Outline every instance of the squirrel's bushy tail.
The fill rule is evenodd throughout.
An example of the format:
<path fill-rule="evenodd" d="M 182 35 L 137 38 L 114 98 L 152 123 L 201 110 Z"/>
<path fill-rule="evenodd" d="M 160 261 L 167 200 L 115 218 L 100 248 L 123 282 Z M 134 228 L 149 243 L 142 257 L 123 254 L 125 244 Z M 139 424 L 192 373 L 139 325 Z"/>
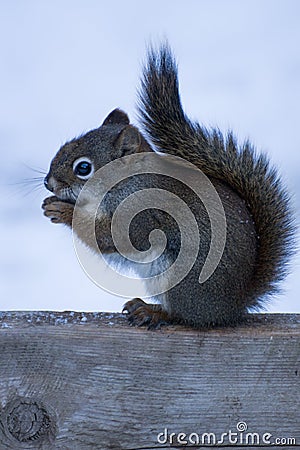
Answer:
<path fill-rule="evenodd" d="M 200 168 L 207 176 L 220 179 L 230 186 L 244 198 L 252 215 L 258 237 L 257 242 L 258 246 L 256 268 L 249 295 L 250 306 L 258 306 L 262 297 L 277 290 L 277 283 L 285 276 L 288 259 L 293 252 L 293 243 L 294 227 L 289 198 L 281 182 L 275 169 L 271 167 L 266 155 L 257 155 L 252 145 L 248 142 L 239 148 L 233 135 L 229 133 L 225 139 L 219 130 L 209 130 L 189 120 L 182 109 L 178 86 L 177 65 L 168 44 L 163 44 L 158 51 L 150 49 L 146 66 L 145 66 L 139 94 L 139 113 L 145 131 L 157 148 L 161 151 L 185 158 Z"/>

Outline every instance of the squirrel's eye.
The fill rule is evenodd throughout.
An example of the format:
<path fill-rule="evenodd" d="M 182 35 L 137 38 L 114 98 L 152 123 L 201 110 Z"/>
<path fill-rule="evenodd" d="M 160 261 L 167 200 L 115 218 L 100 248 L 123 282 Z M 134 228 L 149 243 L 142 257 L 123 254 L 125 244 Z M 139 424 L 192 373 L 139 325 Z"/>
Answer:
<path fill-rule="evenodd" d="M 89 178 L 93 175 L 94 171 L 94 167 L 92 163 L 89 158 L 84 157 L 76 160 L 73 165 L 73 171 L 76 176 L 81 179 L 85 180 Z"/>

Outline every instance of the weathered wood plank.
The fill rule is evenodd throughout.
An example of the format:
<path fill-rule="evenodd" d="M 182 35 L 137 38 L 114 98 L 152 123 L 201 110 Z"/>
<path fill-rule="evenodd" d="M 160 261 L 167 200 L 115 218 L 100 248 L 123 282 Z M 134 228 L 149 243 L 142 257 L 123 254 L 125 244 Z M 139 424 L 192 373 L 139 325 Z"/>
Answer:
<path fill-rule="evenodd" d="M 219 441 L 220 445 L 240 448 L 248 443 L 248 448 L 270 446 L 267 442 L 275 443 L 275 438 L 294 439 L 287 447 L 284 440 L 277 448 L 290 448 L 295 443 L 300 445 L 300 315 L 254 315 L 248 323 L 236 328 L 199 331 L 178 327 L 168 327 L 154 332 L 130 327 L 122 315 L 101 313 L 8 312 L 0 314 L 0 449 L 136 449 L 175 448 L 176 440 L 183 448 L 184 442 L 206 444 Z"/>

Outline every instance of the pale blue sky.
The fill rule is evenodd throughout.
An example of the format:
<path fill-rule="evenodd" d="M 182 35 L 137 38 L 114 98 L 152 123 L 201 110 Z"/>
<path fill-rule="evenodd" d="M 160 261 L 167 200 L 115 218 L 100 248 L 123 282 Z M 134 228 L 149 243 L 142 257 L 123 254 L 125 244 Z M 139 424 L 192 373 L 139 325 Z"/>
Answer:
<path fill-rule="evenodd" d="M 299 210 L 300 124 L 300 2 L 296 0 L 172 0 L 144 2 L 135 0 L 108 2 L 92 0 L 19 1 L 1 3 L 0 26 L 1 70 L 0 75 L 1 96 L 0 125 L 1 153 L 4 163 L 1 179 L 1 221 L 0 228 L 1 250 L 1 309 L 60 309 L 119 310 L 124 302 L 103 292 L 86 277 L 75 256 L 71 234 L 64 227 L 55 226 L 43 217 L 40 207 L 43 198 L 48 195 L 45 189 L 26 195 L 28 188 L 8 185 L 33 175 L 22 163 L 47 170 L 51 159 L 64 141 L 98 125 L 113 108 L 120 107 L 128 112 L 136 124 L 135 103 L 140 70 L 147 42 L 168 38 L 178 58 L 183 102 L 188 115 L 208 125 L 217 125 L 223 130 L 232 127 L 240 140 L 250 137 L 259 149 L 266 151 L 279 168 L 294 198 L 295 209 Z M 293 272 L 285 284 L 286 294 L 273 301 L 268 310 L 275 311 L 299 311 L 300 269 L 298 259 Z"/>

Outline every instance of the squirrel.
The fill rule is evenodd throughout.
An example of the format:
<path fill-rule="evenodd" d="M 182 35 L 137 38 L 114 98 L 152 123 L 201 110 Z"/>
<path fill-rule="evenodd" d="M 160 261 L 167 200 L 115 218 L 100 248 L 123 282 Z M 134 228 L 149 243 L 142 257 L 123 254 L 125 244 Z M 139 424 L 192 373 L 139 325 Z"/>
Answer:
<path fill-rule="evenodd" d="M 257 153 L 256 149 L 247 141 L 240 147 L 231 131 L 225 136 L 217 129 L 210 130 L 189 119 L 183 110 L 180 98 L 177 63 L 167 42 L 156 49 L 150 48 L 144 69 L 139 94 L 139 116 L 144 134 L 131 124 L 126 113 L 118 109 L 113 110 L 106 118 L 100 127 L 68 142 L 61 147 L 51 163 L 50 169 L 44 181 L 45 187 L 54 194 L 44 200 L 42 207 L 45 215 L 54 223 L 63 223 L 71 228 L 75 204 L 86 182 L 96 170 L 117 159 L 130 155 L 155 152 L 162 160 L 166 154 L 179 157 L 193 164 L 207 176 L 220 197 L 226 217 L 226 243 L 221 259 L 214 273 L 203 283 L 199 283 L 198 277 L 208 252 L 211 237 L 210 220 L 202 203 L 180 183 L 165 177 L 161 182 L 158 175 L 149 175 L 142 184 L 132 176 L 115 187 L 107 197 L 102 213 L 95 219 L 95 232 L 98 246 L 105 255 L 116 255 L 117 251 L 111 233 L 112 216 L 116 207 L 127 195 L 141 188 L 157 186 L 183 196 L 196 217 L 201 243 L 195 264 L 184 278 L 169 290 L 156 296 L 157 303 L 149 304 L 138 298 L 128 301 L 123 308 L 131 324 L 138 326 L 146 325 L 150 328 L 157 328 L 164 324 L 179 323 L 200 329 L 217 326 L 233 326 L 244 320 L 248 312 L 259 310 L 273 293 L 279 292 L 278 284 L 285 277 L 294 245 L 294 225 L 289 196 L 278 174 L 265 155 Z M 150 208 L 135 217 L 132 223 L 130 235 L 133 245 L 140 251 L 145 251 L 149 246 L 149 233 L 159 226 L 168 236 L 165 252 L 169 265 L 176 259 L 180 246 L 180 234 L 175 220 L 161 210 Z M 86 228 L 89 217 L 88 208 L 78 206 L 81 228 L 74 231 L 83 242 L 92 247 Z M 156 272 L 159 266 L 151 265 L 150 274 Z"/>

